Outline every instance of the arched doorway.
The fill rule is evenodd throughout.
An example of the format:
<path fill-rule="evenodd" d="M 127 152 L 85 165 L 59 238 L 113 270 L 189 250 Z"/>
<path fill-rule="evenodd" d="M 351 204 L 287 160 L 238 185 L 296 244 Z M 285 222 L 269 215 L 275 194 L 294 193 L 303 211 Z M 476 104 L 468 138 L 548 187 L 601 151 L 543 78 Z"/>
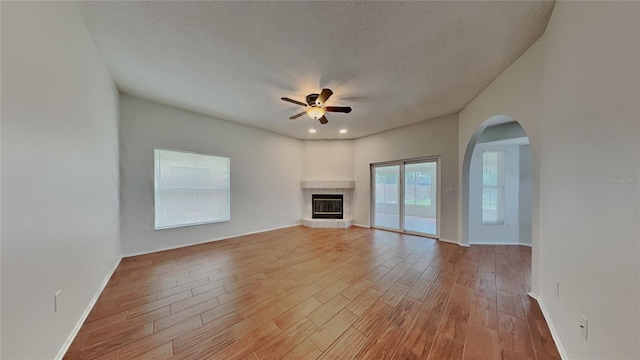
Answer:
<path fill-rule="evenodd" d="M 527 294 L 531 289 L 533 210 L 534 205 L 533 182 L 533 161 L 528 137 L 523 127 L 514 119 L 508 116 L 495 116 L 488 119 L 480 125 L 471 138 L 465 152 L 462 173 L 462 240 L 464 245 L 504 245 L 482 249 L 489 251 L 488 258 L 495 259 L 495 266 L 489 278 L 495 278 L 497 288 L 506 296 Z"/>
<path fill-rule="evenodd" d="M 522 291 L 529 292 L 531 284 L 530 279 L 531 274 L 530 265 L 532 255 L 530 247 L 532 246 L 533 199 L 533 163 L 528 136 L 522 126 L 514 118 L 502 115 L 492 117 L 483 122 L 472 136 L 466 148 L 462 170 L 462 244 L 472 246 L 476 244 L 493 245 L 521 245 L 526 248 L 499 246 L 495 251 L 503 251 L 505 255 L 517 256 L 521 260 L 529 264 L 521 269 L 525 277 L 516 283 L 524 285 Z M 505 268 L 495 273 L 509 271 Z M 502 263 L 507 267 L 508 261 Z M 510 263 L 517 264 L 517 260 Z"/>

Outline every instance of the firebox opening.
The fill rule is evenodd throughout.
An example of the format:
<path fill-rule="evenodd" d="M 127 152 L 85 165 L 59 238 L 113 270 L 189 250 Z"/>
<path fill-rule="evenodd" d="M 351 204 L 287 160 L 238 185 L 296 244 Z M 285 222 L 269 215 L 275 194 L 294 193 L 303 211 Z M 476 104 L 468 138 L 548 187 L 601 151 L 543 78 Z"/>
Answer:
<path fill-rule="evenodd" d="M 343 219 L 343 194 L 312 194 L 312 218 L 331 219 Z"/>

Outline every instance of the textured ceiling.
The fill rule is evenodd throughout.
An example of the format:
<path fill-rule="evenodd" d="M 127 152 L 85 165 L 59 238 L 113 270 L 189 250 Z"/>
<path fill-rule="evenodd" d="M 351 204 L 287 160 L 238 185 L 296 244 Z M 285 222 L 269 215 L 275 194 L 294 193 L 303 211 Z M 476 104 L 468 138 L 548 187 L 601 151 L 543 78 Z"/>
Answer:
<path fill-rule="evenodd" d="M 106 62 L 121 92 L 302 139 L 356 138 L 459 111 L 543 34 L 554 4 L 546 1 L 400 2 L 131 2 L 81 2 L 79 6 L 86 24 Z M 349 114 L 328 113 L 329 124 L 317 124 L 318 132 L 313 136 L 306 131 L 316 124 L 306 115 L 294 121 L 287 118 L 305 109 L 279 100 L 285 96 L 303 101 L 307 94 L 319 91 L 323 87 L 330 87 L 335 93 L 326 105 L 350 105 L 354 111 Z M 340 128 L 348 129 L 346 136 L 338 133 Z"/>

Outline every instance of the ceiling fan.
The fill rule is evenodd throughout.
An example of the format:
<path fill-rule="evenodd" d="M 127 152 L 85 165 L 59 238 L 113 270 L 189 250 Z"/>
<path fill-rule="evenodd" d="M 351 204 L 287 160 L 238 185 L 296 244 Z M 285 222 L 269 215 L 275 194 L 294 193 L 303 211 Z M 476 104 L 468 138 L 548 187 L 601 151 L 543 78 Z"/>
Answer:
<path fill-rule="evenodd" d="M 326 101 L 332 96 L 333 93 L 329 88 L 324 88 L 319 95 L 316 93 L 307 95 L 306 98 L 307 104 L 302 102 L 285 97 L 282 97 L 281 100 L 296 104 L 307 108 L 306 110 L 290 117 L 289 119 L 294 120 L 306 113 L 310 117 L 315 120 L 317 120 L 322 124 L 328 123 L 328 119 L 324 116 L 325 112 L 332 112 L 349 113 L 352 111 L 351 107 L 339 106 L 323 106 Z"/>

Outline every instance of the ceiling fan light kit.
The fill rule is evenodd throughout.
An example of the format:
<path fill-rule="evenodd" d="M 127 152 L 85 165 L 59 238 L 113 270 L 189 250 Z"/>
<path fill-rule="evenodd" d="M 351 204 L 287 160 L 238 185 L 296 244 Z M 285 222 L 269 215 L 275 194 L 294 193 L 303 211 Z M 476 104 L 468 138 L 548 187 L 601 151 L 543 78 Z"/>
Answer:
<path fill-rule="evenodd" d="M 324 104 L 333 94 L 332 90 L 325 88 L 318 94 L 310 94 L 306 96 L 307 105 L 302 102 L 285 97 L 282 97 L 281 100 L 298 105 L 307 107 L 306 111 L 297 114 L 290 117 L 289 119 L 293 120 L 298 118 L 306 113 L 311 118 L 318 121 L 322 124 L 328 123 L 328 119 L 324 116 L 326 112 L 334 112 L 349 113 L 352 111 L 351 107 L 339 106 L 323 106 Z"/>
<path fill-rule="evenodd" d="M 308 116 L 315 120 L 319 120 L 323 115 L 324 117 L 325 110 L 321 108 L 317 107 L 309 107 L 306 112 Z"/>

